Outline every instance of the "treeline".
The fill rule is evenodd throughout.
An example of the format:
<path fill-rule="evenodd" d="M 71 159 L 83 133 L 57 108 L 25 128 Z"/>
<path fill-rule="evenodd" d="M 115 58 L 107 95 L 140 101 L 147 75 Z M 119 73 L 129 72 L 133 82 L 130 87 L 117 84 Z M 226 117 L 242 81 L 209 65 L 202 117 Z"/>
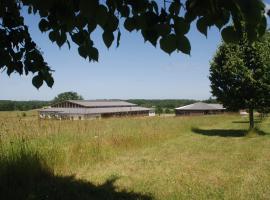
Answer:
<path fill-rule="evenodd" d="M 173 109 L 177 107 L 183 106 L 189 104 L 196 102 L 197 102 L 196 100 L 184 99 L 165 99 L 160 100 L 152 99 L 154 100 L 142 99 L 129 99 L 128 102 L 136 104 L 140 106 L 147 107 L 157 107 Z"/>
<path fill-rule="evenodd" d="M 24 111 L 36 109 L 41 108 L 45 106 L 47 106 L 51 103 L 48 101 L 18 101 L 4 100 L 0 100 L 0 111 Z"/>

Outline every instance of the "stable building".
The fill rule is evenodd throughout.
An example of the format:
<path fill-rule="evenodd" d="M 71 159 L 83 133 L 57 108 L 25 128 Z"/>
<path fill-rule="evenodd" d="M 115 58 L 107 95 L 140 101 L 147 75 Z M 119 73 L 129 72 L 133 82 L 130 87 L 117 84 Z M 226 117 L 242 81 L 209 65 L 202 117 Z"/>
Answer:
<path fill-rule="evenodd" d="M 205 115 L 216 114 L 220 114 L 224 113 L 226 109 L 224 108 L 222 104 L 209 104 L 201 102 L 196 102 L 198 103 L 195 103 L 188 105 L 176 108 L 175 107 L 175 112 L 176 116 L 191 115 Z"/>
<path fill-rule="evenodd" d="M 154 116 L 154 111 L 148 108 L 140 107 L 135 104 L 123 101 L 115 100 L 69 100 L 59 103 L 53 104 L 51 107 L 42 109 L 39 110 L 39 117 L 43 119 L 52 119 L 50 118 L 59 119 L 80 120 L 98 118 L 108 117 L 123 116 Z"/>

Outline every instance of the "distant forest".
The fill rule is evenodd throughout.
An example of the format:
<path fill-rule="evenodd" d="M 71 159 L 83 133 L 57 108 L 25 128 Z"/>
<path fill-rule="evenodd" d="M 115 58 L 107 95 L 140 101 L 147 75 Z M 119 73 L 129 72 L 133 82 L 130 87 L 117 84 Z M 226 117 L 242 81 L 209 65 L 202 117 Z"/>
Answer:
<path fill-rule="evenodd" d="M 0 100 L 0 111 L 24 111 L 36 109 L 41 108 L 45 106 L 46 106 L 50 105 L 50 101 L 18 101 L 4 100 Z"/>
<path fill-rule="evenodd" d="M 173 109 L 177 107 L 183 106 L 189 104 L 196 102 L 197 102 L 197 100 L 183 99 L 165 99 L 160 100 L 152 99 L 154 100 L 136 99 L 131 99 L 126 101 L 136 104 L 140 106 L 147 107 L 157 107 Z"/>
<path fill-rule="evenodd" d="M 151 108 L 155 108 L 156 112 L 159 113 L 170 113 L 174 112 L 174 108 L 190 104 L 198 101 L 199 100 L 181 99 L 170 99 L 158 100 L 152 99 L 154 100 L 142 99 L 131 99 L 126 101 L 136 104 L 140 106 Z M 42 108 L 42 107 L 51 105 L 51 101 L 18 101 L 4 100 L 0 100 L 0 111 L 24 111 Z M 202 102 L 215 103 L 215 99 L 209 99 Z"/>

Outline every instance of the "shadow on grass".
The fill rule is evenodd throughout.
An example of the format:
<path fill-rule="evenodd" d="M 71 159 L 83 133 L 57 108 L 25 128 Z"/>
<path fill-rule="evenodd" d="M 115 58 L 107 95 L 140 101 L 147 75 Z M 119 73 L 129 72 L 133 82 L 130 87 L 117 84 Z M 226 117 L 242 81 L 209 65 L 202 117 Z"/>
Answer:
<path fill-rule="evenodd" d="M 209 136 L 213 136 L 228 137 L 242 137 L 246 135 L 247 131 L 248 130 L 236 129 L 208 129 L 192 128 L 192 132 L 198 134 Z"/>
<path fill-rule="evenodd" d="M 249 132 L 262 136 L 268 135 L 270 134 L 262 130 L 257 127 L 253 128 L 255 129 L 249 131 Z"/>
<path fill-rule="evenodd" d="M 193 128 L 191 129 L 193 133 L 199 134 L 207 136 L 212 136 L 229 137 L 241 137 L 249 135 L 258 135 L 262 136 L 270 134 L 266 132 L 256 127 L 257 128 L 251 129 L 253 130 L 237 129 L 207 129 Z"/>
<path fill-rule="evenodd" d="M 19 156 L 0 156 L 0 199 L 3 200 L 152 200 L 151 196 L 133 192 L 124 190 L 119 190 L 113 185 L 117 178 L 110 179 L 100 185 L 95 185 L 86 181 L 77 179 L 72 176 L 56 176 L 37 155 L 21 153 Z"/>
<path fill-rule="evenodd" d="M 248 124 L 250 122 L 248 121 L 232 121 L 232 123 L 243 123 Z M 254 123 L 262 123 L 262 120 L 255 120 Z"/>

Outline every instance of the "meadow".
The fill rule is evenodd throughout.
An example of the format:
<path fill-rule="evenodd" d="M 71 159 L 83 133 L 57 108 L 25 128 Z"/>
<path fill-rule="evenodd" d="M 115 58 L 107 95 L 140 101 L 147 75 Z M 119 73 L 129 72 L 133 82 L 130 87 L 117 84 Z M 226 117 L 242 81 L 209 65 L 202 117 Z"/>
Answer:
<path fill-rule="evenodd" d="M 36 112 L 0 112 L 0 199 L 54 199 L 99 199 L 103 200 L 118 199 L 166 200 L 181 199 L 270 199 L 270 119 L 257 119 L 256 130 L 247 134 L 248 124 L 247 118 L 236 115 L 196 116 L 192 117 L 156 117 L 116 118 L 82 121 L 68 121 L 38 120 Z"/>

